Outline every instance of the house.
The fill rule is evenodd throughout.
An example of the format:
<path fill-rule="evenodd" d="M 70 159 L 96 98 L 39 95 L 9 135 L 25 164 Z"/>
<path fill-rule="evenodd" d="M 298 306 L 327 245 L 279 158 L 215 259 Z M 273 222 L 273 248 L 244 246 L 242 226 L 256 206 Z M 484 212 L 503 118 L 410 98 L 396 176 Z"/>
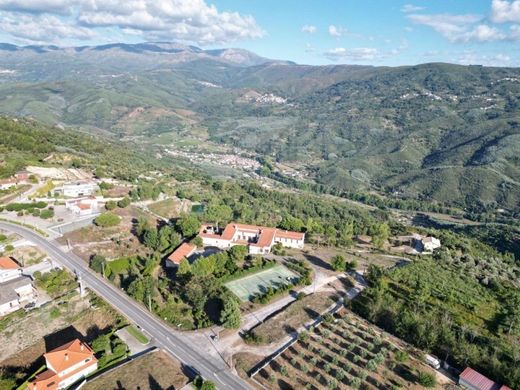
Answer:
<path fill-rule="evenodd" d="M 12 178 L 8 178 L 6 179 L 0 179 L 0 190 L 6 190 L 13 187 L 17 185 L 17 183 L 16 179 Z"/>
<path fill-rule="evenodd" d="M 511 390 L 510 388 L 504 385 L 500 385 L 469 367 L 468 367 L 459 375 L 459 385 L 466 389 L 473 390 Z"/>
<path fill-rule="evenodd" d="M 281 229 L 241 224 L 229 223 L 222 232 L 212 226 L 202 226 L 198 236 L 202 238 L 204 246 L 214 246 L 223 249 L 229 248 L 235 245 L 243 245 L 248 246 L 250 254 L 265 254 L 270 253 L 272 246 L 278 243 L 285 247 L 301 249 L 304 247 L 305 233 L 286 231 Z"/>
<path fill-rule="evenodd" d="M 19 276 L 0 284 L 0 316 L 3 316 L 20 309 L 28 304 L 33 303 L 37 300 L 37 294 L 32 285 L 32 278 L 25 276 Z"/>
<path fill-rule="evenodd" d="M 21 276 L 22 272 L 21 268 L 12 258 L 8 257 L 0 257 L 0 283 L 3 283 Z"/>
<path fill-rule="evenodd" d="M 191 244 L 187 243 L 183 243 L 176 249 L 170 254 L 166 260 L 166 267 L 172 268 L 174 267 L 178 267 L 183 258 L 187 258 L 193 254 L 196 251 L 197 247 Z"/>
<path fill-rule="evenodd" d="M 66 209 L 77 215 L 81 216 L 90 215 L 94 214 L 98 212 L 99 208 L 98 202 L 95 196 L 90 196 L 92 197 L 69 200 L 65 202 Z"/>
<path fill-rule="evenodd" d="M 76 339 L 43 355 L 46 361 L 47 370 L 37 375 L 33 381 L 29 383 L 28 388 L 31 390 L 52 390 L 63 389 L 67 387 L 97 370 L 97 360 L 92 350 L 87 344 L 82 342 L 78 339 Z"/>
<path fill-rule="evenodd" d="M 64 183 L 61 187 L 54 189 L 55 194 L 62 195 L 65 197 L 79 197 L 92 195 L 98 190 L 98 186 L 96 183 L 88 181 L 80 181 L 76 182 Z"/>
<path fill-rule="evenodd" d="M 419 247 L 422 248 L 421 252 L 433 252 L 433 251 L 441 246 L 440 240 L 434 237 L 429 236 L 429 237 L 422 238 L 420 242 Z"/>

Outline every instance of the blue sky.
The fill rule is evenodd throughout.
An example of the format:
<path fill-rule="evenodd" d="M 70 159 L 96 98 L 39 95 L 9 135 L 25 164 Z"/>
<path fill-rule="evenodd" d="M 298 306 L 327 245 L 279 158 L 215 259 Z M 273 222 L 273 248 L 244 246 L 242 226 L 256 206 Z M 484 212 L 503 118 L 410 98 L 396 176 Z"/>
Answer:
<path fill-rule="evenodd" d="M 400 65 L 439 61 L 456 63 L 513 66 L 520 66 L 520 0 L 437 0 L 433 1 L 361 0 L 249 0 L 245 1 L 217 0 L 0 0 L 0 41 L 21 44 L 83 45 L 116 42 L 171 41 L 195 44 L 204 48 L 233 47 L 245 48 L 265 57 L 291 60 L 299 63 L 312 64 L 350 63 L 355 64 Z"/>

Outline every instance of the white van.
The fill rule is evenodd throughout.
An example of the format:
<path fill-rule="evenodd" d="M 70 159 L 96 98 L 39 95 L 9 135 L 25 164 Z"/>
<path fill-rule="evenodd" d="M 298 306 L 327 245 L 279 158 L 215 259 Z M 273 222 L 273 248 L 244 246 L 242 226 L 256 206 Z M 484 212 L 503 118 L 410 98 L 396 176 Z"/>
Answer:
<path fill-rule="evenodd" d="M 426 363 L 432 367 L 436 369 L 440 369 L 441 368 L 441 364 L 439 359 L 431 355 L 427 354 L 425 357 Z"/>

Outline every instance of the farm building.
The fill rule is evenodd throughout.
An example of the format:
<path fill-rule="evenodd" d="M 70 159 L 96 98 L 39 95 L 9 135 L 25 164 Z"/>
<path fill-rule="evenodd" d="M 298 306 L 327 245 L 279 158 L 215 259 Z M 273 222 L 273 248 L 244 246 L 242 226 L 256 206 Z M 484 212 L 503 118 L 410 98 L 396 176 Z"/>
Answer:
<path fill-rule="evenodd" d="M 197 247 L 188 243 L 183 243 L 176 249 L 170 254 L 166 260 L 166 266 L 171 268 L 178 267 L 181 262 L 184 258 L 188 258 L 190 256 L 196 251 Z"/>
<path fill-rule="evenodd" d="M 500 385 L 469 367 L 468 367 L 459 375 L 459 385 L 466 389 L 473 390 L 511 390 L 510 388 L 504 385 Z"/>
<path fill-rule="evenodd" d="M 214 246 L 223 249 L 229 248 L 235 245 L 243 245 L 248 246 L 250 254 L 265 254 L 269 253 L 274 245 L 278 243 L 285 247 L 301 249 L 304 247 L 305 233 L 288 231 L 276 228 L 230 223 L 222 231 L 210 225 L 202 226 L 198 236 L 202 238 L 204 246 Z"/>
<path fill-rule="evenodd" d="M 81 182 L 71 182 L 63 184 L 62 187 L 57 188 L 53 191 L 57 194 L 66 197 L 77 197 L 88 196 L 94 194 L 98 190 L 98 186 L 96 183 L 88 181 Z"/>

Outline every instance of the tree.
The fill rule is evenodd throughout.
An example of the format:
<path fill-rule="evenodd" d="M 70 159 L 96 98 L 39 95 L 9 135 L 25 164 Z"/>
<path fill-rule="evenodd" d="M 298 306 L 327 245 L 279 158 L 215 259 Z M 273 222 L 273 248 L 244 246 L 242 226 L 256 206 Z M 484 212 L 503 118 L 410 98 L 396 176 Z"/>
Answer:
<path fill-rule="evenodd" d="M 353 242 L 354 226 L 354 225 L 353 221 L 349 221 L 344 225 L 343 229 L 340 230 L 340 243 L 347 248 L 351 246 Z"/>
<path fill-rule="evenodd" d="M 387 223 L 377 223 L 372 226 L 370 230 L 370 233 L 372 237 L 372 241 L 374 245 L 378 248 L 382 248 L 383 246 L 386 242 L 387 241 L 390 234 L 390 229 Z"/>
<path fill-rule="evenodd" d="M 170 251 L 178 246 L 181 242 L 181 236 L 176 232 L 175 232 L 173 228 L 165 224 L 159 231 L 159 250 L 163 252 Z"/>
<path fill-rule="evenodd" d="M 125 208 L 129 206 L 131 202 L 130 198 L 127 196 L 125 196 L 125 197 L 117 202 L 117 206 L 121 208 Z"/>
<path fill-rule="evenodd" d="M 231 259 L 235 262 L 243 261 L 248 253 L 248 249 L 246 246 L 240 245 L 235 245 L 228 250 L 228 253 Z"/>
<path fill-rule="evenodd" d="M 96 353 L 103 352 L 104 352 L 109 355 L 111 351 L 110 348 L 110 336 L 107 334 L 103 334 L 99 336 L 91 343 L 92 350 Z"/>
<path fill-rule="evenodd" d="M 218 228 L 219 223 L 224 221 L 228 221 L 232 218 L 233 212 L 231 208 L 227 205 L 221 204 L 214 202 L 209 204 L 205 214 L 207 220 L 210 221 L 215 222 Z"/>
<path fill-rule="evenodd" d="M 45 209 L 41 211 L 39 216 L 43 219 L 48 219 L 54 217 L 54 210 L 52 209 Z"/>
<path fill-rule="evenodd" d="M 184 237 L 191 237 L 198 233 L 201 225 L 199 220 L 197 216 L 193 214 L 184 214 L 178 219 L 176 224 L 179 230 Z"/>
<path fill-rule="evenodd" d="M 223 303 L 223 307 L 220 314 L 220 321 L 222 325 L 226 328 L 231 329 L 237 329 L 240 325 L 240 306 L 236 298 L 229 294 L 224 294 L 221 298 Z"/>
<path fill-rule="evenodd" d="M 98 273 L 102 273 L 106 263 L 106 260 L 104 256 L 98 255 L 96 254 L 91 257 L 90 262 L 90 266 L 94 271 Z"/>
<path fill-rule="evenodd" d="M 154 250 L 157 250 L 159 246 L 159 236 L 156 228 L 148 228 L 144 233 L 143 238 L 143 242 L 145 246 Z"/>
<path fill-rule="evenodd" d="M 120 218 L 118 215 L 114 214 L 111 212 L 106 212 L 95 218 L 94 222 L 97 226 L 104 227 L 110 227 L 118 225 L 120 222 Z"/>
<path fill-rule="evenodd" d="M 135 232 L 138 237 L 142 237 L 146 230 L 150 228 L 149 220 L 145 217 L 143 216 L 139 216 L 136 221 L 134 225 Z"/>
<path fill-rule="evenodd" d="M 109 211 L 113 210 L 117 207 L 117 203 L 114 201 L 112 200 L 108 200 L 105 205 L 105 209 Z"/>
<path fill-rule="evenodd" d="M 331 264 L 332 268 L 336 271 L 345 271 L 346 269 L 346 262 L 345 258 L 341 255 L 335 255 L 331 260 Z"/>
<path fill-rule="evenodd" d="M 179 264 L 177 271 L 177 275 L 183 276 L 191 273 L 191 266 L 189 262 L 186 258 L 183 258 Z"/>

